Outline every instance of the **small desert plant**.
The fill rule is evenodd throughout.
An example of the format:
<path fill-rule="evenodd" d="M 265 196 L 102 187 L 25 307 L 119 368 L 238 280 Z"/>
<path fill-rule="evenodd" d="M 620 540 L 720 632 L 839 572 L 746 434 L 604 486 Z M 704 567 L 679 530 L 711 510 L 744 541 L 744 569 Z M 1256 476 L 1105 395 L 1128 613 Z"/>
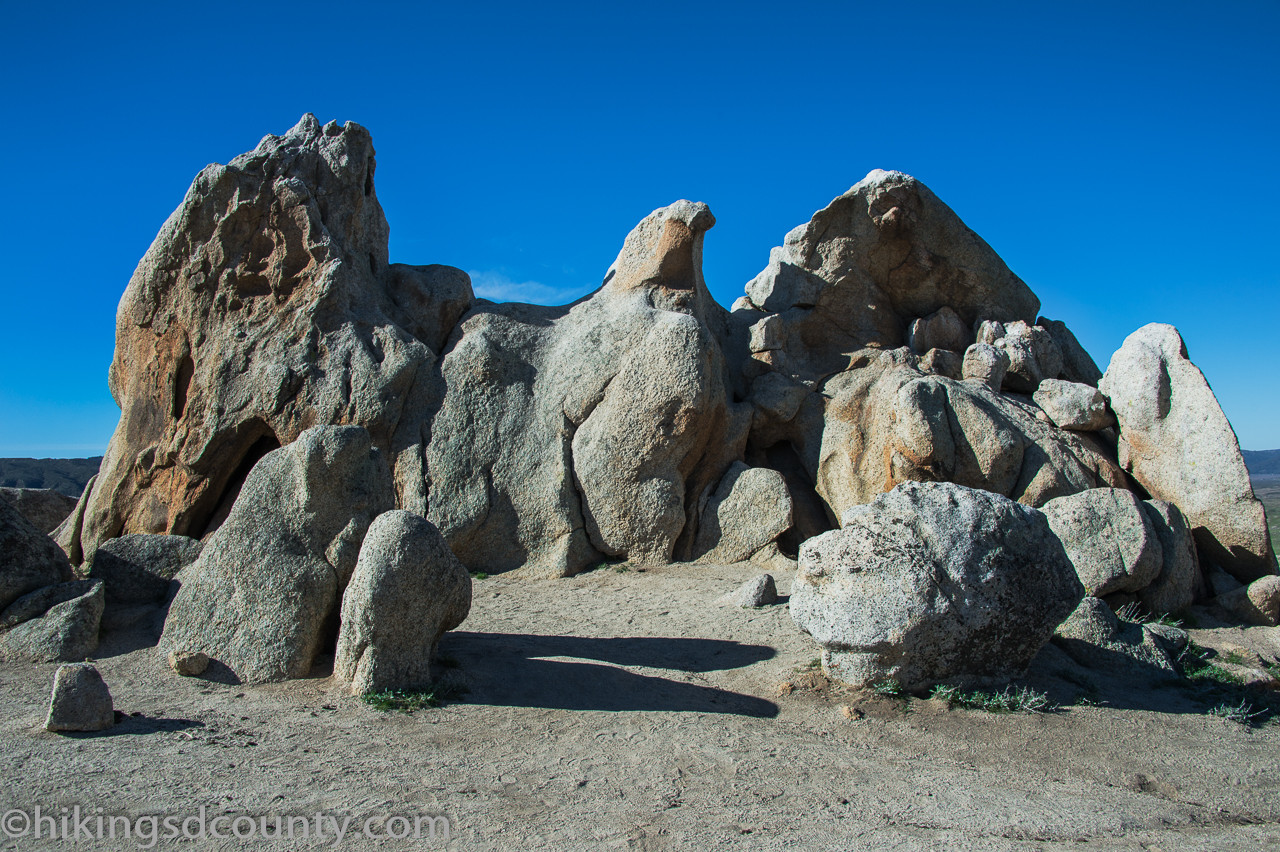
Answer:
<path fill-rule="evenodd" d="M 613 570 L 618 573 L 629 573 L 631 570 L 627 565 L 623 564 L 618 564 L 613 566 Z"/>
<path fill-rule="evenodd" d="M 427 690 L 386 690 L 367 693 L 361 696 L 362 700 L 375 710 L 411 714 L 416 710 L 439 707 L 442 702 L 458 698 L 468 691 L 465 685 L 455 677 L 447 674 L 436 680 Z"/>
<path fill-rule="evenodd" d="M 993 713 L 1021 712 L 1028 713 L 1041 713 L 1053 708 L 1046 694 L 1024 686 L 1020 688 L 1007 687 L 999 692 L 987 692 L 981 691 L 963 692 L 953 686 L 938 685 L 934 687 L 930 697 L 945 701 L 951 706 Z"/>
<path fill-rule="evenodd" d="M 940 684 L 934 686 L 929 694 L 931 699 L 943 701 L 950 706 L 954 705 L 959 698 L 960 692 L 957 687 L 949 685 Z"/>
<path fill-rule="evenodd" d="M 1140 605 L 1135 601 L 1126 604 L 1116 611 L 1117 618 L 1121 620 L 1139 624 L 1144 623 L 1149 620 L 1149 615 L 1147 615 Z"/>
<path fill-rule="evenodd" d="M 1244 666 L 1249 665 L 1249 661 L 1238 650 L 1231 650 L 1222 655 L 1222 661 L 1228 664 Z"/>
<path fill-rule="evenodd" d="M 1254 720 L 1263 716 L 1265 711 L 1261 710 L 1256 710 L 1245 699 L 1241 699 L 1238 704 L 1233 705 L 1225 702 L 1216 706 L 1207 712 L 1208 714 L 1244 725 L 1250 725 Z"/>
<path fill-rule="evenodd" d="M 1182 669 L 1184 676 L 1193 681 L 1212 681 L 1223 684 L 1238 685 L 1242 683 L 1242 679 L 1213 662 L 1214 652 L 1193 642 L 1189 642 L 1187 646 L 1179 657 L 1178 663 Z"/>
<path fill-rule="evenodd" d="M 903 697 L 903 691 L 900 683 L 895 678 L 886 678 L 872 683 L 871 688 L 875 694 L 890 697 Z"/>
<path fill-rule="evenodd" d="M 486 580 L 489 576 L 486 572 L 480 571 L 473 571 L 469 572 L 472 579 L 477 580 Z"/>
<path fill-rule="evenodd" d="M 433 691 L 387 690 L 363 694 L 362 700 L 372 708 L 384 712 L 400 712 L 411 715 L 415 710 L 438 707 L 441 701 Z"/>

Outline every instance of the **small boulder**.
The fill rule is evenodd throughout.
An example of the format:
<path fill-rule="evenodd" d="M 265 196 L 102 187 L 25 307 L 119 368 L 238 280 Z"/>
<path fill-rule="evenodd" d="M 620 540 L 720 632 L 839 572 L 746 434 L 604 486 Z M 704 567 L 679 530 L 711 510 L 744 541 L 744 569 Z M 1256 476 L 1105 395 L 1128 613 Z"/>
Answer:
<path fill-rule="evenodd" d="M 171 669 L 180 676 L 189 677 L 196 677 L 204 673 L 208 666 L 210 659 L 208 655 L 202 652 L 191 652 L 174 650 L 168 654 L 168 663 Z"/>
<path fill-rule="evenodd" d="M 993 345 L 1008 354 L 1010 364 L 1004 378 L 1004 388 L 1021 393 L 1033 393 L 1044 379 L 1058 378 L 1062 369 L 1062 357 L 1052 337 L 1046 330 L 1019 320 L 1004 324 L 1004 336 L 994 341 Z"/>
<path fill-rule="evenodd" d="M 104 603 L 103 583 L 92 580 L 63 584 L 51 592 L 38 591 L 32 601 L 20 600 L 5 611 L 22 606 L 24 619 L 0 635 L 0 661 L 23 662 L 58 662 L 83 660 L 97 650 Z M 25 617 L 55 600 L 44 613 L 30 617 Z M 77 597 L 66 598 L 72 591 L 81 591 Z"/>
<path fill-rule="evenodd" d="M 964 351 L 971 339 L 969 331 L 960 317 L 951 307 L 945 306 L 926 317 L 918 318 L 911 323 L 908 333 L 908 346 L 919 355 L 933 349 L 949 350 L 957 352 Z"/>
<path fill-rule="evenodd" d="M 975 380 L 987 385 L 993 392 L 999 392 L 1003 385 L 1005 374 L 1010 365 L 1010 359 L 1004 351 L 984 342 L 978 342 L 966 349 L 962 364 L 962 375 L 964 380 Z"/>
<path fill-rule="evenodd" d="M 908 482 L 845 514 L 843 528 L 822 534 L 803 544 L 790 600 L 792 620 L 823 647 L 823 665 L 828 675 L 853 686 L 864 686 L 884 678 L 895 678 L 904 689 L 915 690 L 940 682 L 985 683 L 1020 675 L 1084 594 L 1065 552 L 1041 512 L 992 493 L 947 483 Z"/>
<path fill-rule="evenodd" d="M 1149 629 L 1144 625 L 1120 621 L 1104 601 L 1088 595 L 1056 631 L 1052 641 L 1079 665 L 1113 674 L 1126 674 L 1140 668 L 1145 674 L 1161 677 L 1177 677 L 1177 669 L 1173 654 L 1180 643 L 1185 647 L 1186 633 L 1180 630 L 1154 625 Z"/>
<path fill-rule="evenodd" d="M 60 666 L 56 672 L 45 729 L 54 732 L 92 732 L 106 729 L 114 725 L 114 709 L 112 697 L 108 688 L 95 666 L 86 662 Z"/>
<path fill-rule="evenodd" d="M 929 349 L 920 359 L 919 367 L 922 372 L 942 376 L 956 380 L 961 380 L 963 376 L 963 357 L 956 351 L 937 348 Z"/>
<path fill-rule="evenodd" d="M 736 461 L 719 483 L 702 513 L 694 550 L 700 561 L 727 564 L 745 560 L 777 538 L 791 526 L 793 517 L 791 500 L 785 480 L 779 472 L 766 468 L 753 468 Z"/>
<path fill-rule="evenodd" d="M 1033 400 L 1048 416 L 1052 422 L 1060 428 L 1078 431 L 1098 431 L 1114 424 L 1114 419 L 1108 410 L 1105 397 L 1094 387 L 1074 382 L 1055 379 L 1044 379 L 1033 394 Z"/>
<path fill-rule="evenodd" d="M 743 608 L 757 608 L 777 603 L 778 598 L 775 580 L 772 575 L 766 573 L 757 576 L 739 586 L 735 591 L 724 597 L 725 601 L 733 605 Z"/>
<path fill-rule="evenodd" d="M 472 592 L 470 575 L 450 550 L 435 526 L 422 517 L 400 509 L 381 514 L 369 527 L 356 567 L 342 600 L 340 629 L 334 665 L 335 677 L 348 683 L 352 694 L 428 686 L 431 680 L 430 666 L 441 635 L 461 624 L 469 612 Z"/>
<path fill-rule="evenodd" d="M 1229 613 L 1249 624 L 1275 626 L 1280 623 L 1280 576 L 1268 576 L 1259 579 L 1245 586 L 1218 596 L 1215 602 Z"/>
<path fill-rule="evenodd" d="M 1040 317 L 1035 324 L 1045 330 L 1054 341 L 1062 357 L 1062 379 L 1096 387 L 1101 379 L 1103 374 L 1093 359 L 1063 322 Z"/>
<path fill-rule="evenodd" d="M 1143 510 L 1140 502 L 1131 492 L 1113 488 L 1097 488 L 1052 500 L 1044 505 L 1043 510 L 1054 533 L 1062 543 L 1087 593 L 1099 597 L 1117 592 L 1140 592 L 1156 579 L 1163 565 L 1162 546 L 1151 521 Z"/>

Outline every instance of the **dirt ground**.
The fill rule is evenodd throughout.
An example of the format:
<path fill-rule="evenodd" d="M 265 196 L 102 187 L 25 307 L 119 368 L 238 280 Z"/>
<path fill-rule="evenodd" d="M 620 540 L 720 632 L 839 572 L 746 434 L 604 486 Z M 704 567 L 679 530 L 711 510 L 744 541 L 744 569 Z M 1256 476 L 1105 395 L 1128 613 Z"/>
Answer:
<path fill-rule="evenodd" d="M 533 581 L 505 575 L 476 581 L 471 617 L 440 644 L 448 675 L 470 691 L 443 706 L 406 713 L 378 711 L 348 696 L 321 670 L 311 679 L 260 687 L 176 677 L 140 635 L 109 637 L 97 661 L 124 721 L 100 734 L 58 735 L 42 730 L 55 665 L 0 667 L 0 811 L 91 812 L 129 817 L 238 817 L 331 815 L 352 820 L 347 836 L 282 840 L 160 839 L 152 849 L 638 849 L 1258 850 L 1280 848 L 1280 725 L 1247 726 L 1208 715 L 1186 689 L 1110 679 L 1092 697 L 1103 706 L 1071 706 L 1041 714 L 991 714 L 922 701 L 850 693 L 831 686 L 812 667 L 818 647 L 792 624 L 785 603 L 749 612 L 717 601 L 759 567 L 674 565 L 640 572 L 603 569 L 572 579 Z M 451 839 L 367 839 L 359 825 L 401 833 L 415 815 L 448 816 Z M 71 844 L 28 836 L 0 841 L 0 849 L 62 849 Z M 87 848 L 130 849 L 151 845 L 136 838 L 84 844 Z M 1249 634 L 1280 651 L 1276 628 L 1255 628 Z M 790 574 L 774 571 L 781 593 L 790 589 Z"/>

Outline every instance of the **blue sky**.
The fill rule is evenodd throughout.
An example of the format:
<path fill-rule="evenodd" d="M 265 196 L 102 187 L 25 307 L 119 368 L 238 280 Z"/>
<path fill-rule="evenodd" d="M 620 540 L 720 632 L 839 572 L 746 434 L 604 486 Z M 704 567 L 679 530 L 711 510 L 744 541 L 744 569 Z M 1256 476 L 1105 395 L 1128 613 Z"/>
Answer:
<path fill-rule="evenodd" d="M 262 135 L 286 131 L 305 112 L 369 127 L 378 151 L 377 191 L 390 222 L 393 261 L 459 265 L 493 298 L 564 302 L 596 287 L 629 229 L 651 210 L 680 198 L 706 201 L 719 220 L 706 239 L 704 267 L 713 295 L 728 306 L 786 233 L 874 168 L 899 169 L 919 177 L 990 243 L 1041 298 L 1045 315 L 1066 321 L 1103 367 L 1127 334 L 1150 320 L 1176 324 L 1248 449 L 1280 448 L 1274 328 L 1280 313 L 1280 278 L 1276 258 L 1280 188 L 1280 2 L 947 3 L 339 4 L 9 4 L 0 44 L 7 199 L 1 206 L 0 456 L 75 456 L 101 453 L 119 416 L 106 387 L 117 302 L 137 262 L 200 168 L 253 148 Z"/>

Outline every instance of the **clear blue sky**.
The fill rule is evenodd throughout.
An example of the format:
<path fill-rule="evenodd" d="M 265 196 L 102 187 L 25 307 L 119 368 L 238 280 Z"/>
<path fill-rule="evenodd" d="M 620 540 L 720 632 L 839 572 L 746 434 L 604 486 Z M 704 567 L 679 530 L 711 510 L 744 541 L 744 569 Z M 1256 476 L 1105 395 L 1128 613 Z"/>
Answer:
<path fill-rule="evenodd" d="M 1275 333 L 1280 314 L 1280 170 L 1280 4 L 1272 0 L 1215 3 L 861 3 L 297 4 L 9 4 L 0 40 L 6 197 L 0 207 L 3 360 L 0 364 L 0 456 L 101 454 L 119 415 L 106 387 L 116 305 L 133 268 L 200 168 L 250 150 L 265 133 L 283 133 L 305 112 L 370 127 L 378 153 L 377 190 L 390 222 L 393 261 L 459 265 L 492 297 L 558 303 L 594 289 L 630 228 L 651 210 L 682 197 L 708 202 L 720 222 L 706 239 L 705 272 L 714 296 L 728 306 L 786 233 L 874 168 L 901 169 L 922 179 L 992 245 L 1041 298 L 1045 315 L 1067 321 L 1103 368 L 1127 334 L 1150 320 L 1178 325 L 1247 449 L 1280 448 Z"/>

